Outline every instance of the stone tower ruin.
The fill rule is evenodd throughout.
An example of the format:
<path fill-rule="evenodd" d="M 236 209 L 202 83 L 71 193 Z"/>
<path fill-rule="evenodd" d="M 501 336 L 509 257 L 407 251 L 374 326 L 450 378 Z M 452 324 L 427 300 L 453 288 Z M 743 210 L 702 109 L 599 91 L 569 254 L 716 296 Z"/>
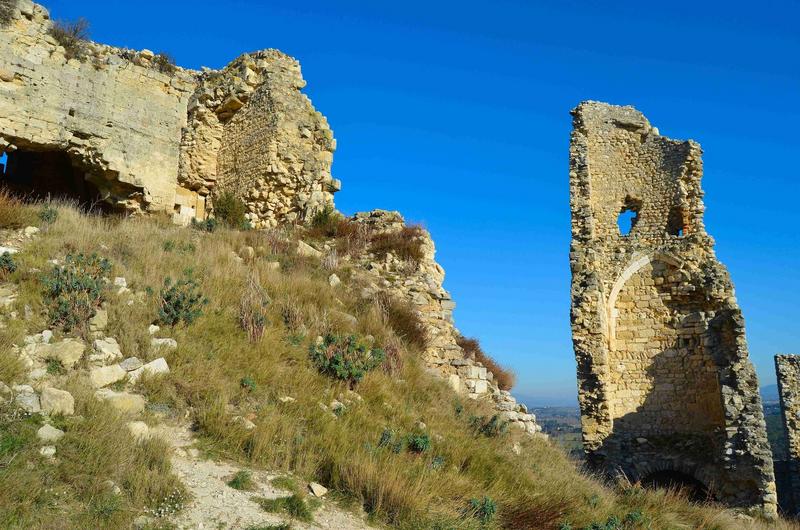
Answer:
<path fill-rule="evenodd" d="M 776 471 L 779 479 L 779 493 L 782 511 L 797 516 L 800 512 L 800 355 L 775 355 L 775 363 L 782 420 L 786 441 L 785 453 L 786 457 L 783 468 L 779 470 L 776 463 Z"/>
<path fill-rule="evenodd" d="M 589 465 L 610 475 L 645 484 L 686 486 L 696 495 L 774 515 L 777 511 L 773 467 L 755 371 L 748 358 L 743 318 L 728 273 L 714 255 L 713 242 L 703 224 L 702 151 L 698 143 L 665 138 L 634 108 L 587 101 L 574 108 L 570 153 L 572 307 L 571 318 L 578 379 L 584 446 Z"/>

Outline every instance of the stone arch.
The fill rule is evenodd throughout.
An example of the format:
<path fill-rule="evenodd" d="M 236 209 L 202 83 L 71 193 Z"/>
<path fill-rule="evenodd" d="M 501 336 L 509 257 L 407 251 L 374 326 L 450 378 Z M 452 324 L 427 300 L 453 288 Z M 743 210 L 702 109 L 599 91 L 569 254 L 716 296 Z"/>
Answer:
<path fill-rule="evenodd" d="M 712 434 L 716 428 L 724 426 L 724 417 L 718 372 L 713 353 L 707 349 L 705 339 L 708 335 L 708 325 L 702 293 L 688 292 L 683 288 L 684 278 L 680 261 L 667 254 L 639 256 L 624 270 L 613 287 L 607 304 L 608 342 L 606 362 L 605 387 L 613 429 L 639 438 L 660 437 L 676 433 L 704 436 Z"/>

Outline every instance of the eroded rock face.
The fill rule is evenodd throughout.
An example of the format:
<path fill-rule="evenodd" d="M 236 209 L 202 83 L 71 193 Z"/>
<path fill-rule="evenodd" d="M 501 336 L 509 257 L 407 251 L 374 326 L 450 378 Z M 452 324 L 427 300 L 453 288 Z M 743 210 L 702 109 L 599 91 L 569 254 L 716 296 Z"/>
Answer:
<path fill-rule="evenodd" d="M 775 363 L 782 417 L 786 438 L 786 449 L 787 461 L 780 463 L 776 461 L 776 473 L 779 478 L 779 494 L 781 509 L 786 513 L 795 515 L 800 513 L 800 355 L 775 355 Z"/>
<path fill-rule="evenodd" d="M 757 508 L 770 515 L 777 514 L 774 477 L 756 376 L 748 357 L 742 317 L 728 273 L 714 255 L 712 238 L 706 233 L 703 221 L 701 148 L 697 143 L 664 138 L 636 109 L 586 101 L 573 110 L 574 124 L 570 155 L 570 182 L 573 236 L 570 254 L 572 273 L 572 331 L 577 362 L 584 445 L 590 464 L 611 474 L 622 472 L 632 481 L 684 480 L 730 505 Z"/>
<path fill-rule="evenodd" d="M 333 202 L 333 195 L 341 186 L 330 174 L 335 141 L 327 122 L 300 90 L 305 86 L 298 61 L 274 49 L 243 55 L 221 70 L 159 69 L 153 52 L 122 49 L 89 42 L 85 58 L 71 58 L 49 33 L 52 23 L 45 7 L 20 0 L 13 21 L 0 29 L 0 151 L 9 153 L 8 170 L 1 180 L 27 193 L 69 197 L 83 203 L 98 201 L 113 209 L 130 212 L 166 211 L 174 214 L 174 221 L 186 224 L 192 219 L 204 219 L 213 207 L 208 200 L 217 191 L 230 190 L 246 202 L 250 223 L 257 228 L 304 220 Z"/>

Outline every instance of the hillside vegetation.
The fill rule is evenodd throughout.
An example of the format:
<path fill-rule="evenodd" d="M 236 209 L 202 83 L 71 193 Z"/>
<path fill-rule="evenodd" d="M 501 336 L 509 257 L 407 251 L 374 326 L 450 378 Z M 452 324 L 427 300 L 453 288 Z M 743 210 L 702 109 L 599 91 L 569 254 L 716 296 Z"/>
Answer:
<path fill-rule="evenodd" d="M 25 336 L 51 328 L 58 339 L 68 336 L 91 338 L 85 319 L 70 327 L 54 321 L 53 291 L 43 279 L 69 256 L 92 255 L 108 260 L 98 299 L 110 316 L 106 335 L 116 338 L 125 357 L 135 356 L 145 362 L 163 355 L 170 366 L 169 374 L 146 376 L 123 386 L 146 397 L 147 409 L 137 418 L 149 424 L 188 422 L 205 455 L 313 480 L 329 488 L 342 506 L 365 511 L 373 525 L 410 529 L 719 529 L 768 528 L 765 522 L 736 516 L 715 506 L 691 504 L 675 492 L 645 491 L 635 485 L 606 485 L 580 472 L 561 451 L 545 440 L 493 427 L 488 408 L 454 394 L 444 382 L 429 375 L 418 360 L 418 345 L 401 337 L 377 302 L 359 297 L 357 276 L 347 263 L 297 255 L 297 240 L 311 237 L 301 228 L 270 231 L 240 231 L 219 226 L 213 231 L 176 227 L 159 218 L 121 219 L 86 215 L 67 205 L 58 205 L 56 214 L 40 215 L 43 205 L 25 205 L 0 196 L 0 218 L 5 237 L 35 221 L 42 229 L 13 256 L 15 266 L 0 277 L 0 284 L 15 285 L 19 294 L 0 322 L 0 380 L 10 385 L 26 382 L 28 375 L 11 346 L 23 344 Z M 93 397 L 84 359 L 72 369 L 48 365 L 47 383 L 70 391 L 75 399 L 75 416 L 46 418 L 23 414 L 6 402 L 0 409 L 0 528 L 128 528 L 137 515 L 151 514 L 151 528 L 170 528 L 170 517 L 193 500 L 171 472 L 167 444 L 157 438 L 137 442 L 125 425 L 129 419 Z M 36 431 L 46 420 L 65 432 L 54 458 L 42 458 Z M 161 336 L 177 340 L 176 350 L 152 352 L 149 325 L 159 324 Z M 118 293 L 110 280 L 124 276 L 130 291 Z M 334 288 L 328 278 L 334 271 L 344 282 Z M 108 481 L 113 481 L 120 491 L 110 491 Z"/>

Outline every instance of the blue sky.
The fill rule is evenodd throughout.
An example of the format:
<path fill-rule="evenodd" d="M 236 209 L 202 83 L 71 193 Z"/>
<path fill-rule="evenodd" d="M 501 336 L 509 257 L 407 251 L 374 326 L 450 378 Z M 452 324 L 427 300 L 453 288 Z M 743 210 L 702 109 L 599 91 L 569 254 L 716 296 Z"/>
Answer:
<path fill-rule="evenodd" d="M 46 3 L 55 18 L 88 17 L 94 39 L 116 45 L 170 52 L 183 67 L 221 67 L 242 52 L 274 47 L 300 59 L 314 106 L 327 116 L 338 141 L 333 173 L 345 184 L 336 205 L 347 213 L 375 208 L 398 209 L 410 220 L 422 222 L 435 236 L 439 259 L 447 271 L 446 286 L 457 300 L 456 321 L 463 334 L 479 337 L 488 351 L 519 374 L 517 392 L 539 403 L 575 402 L 576 383 L 569 325 L 569 273 L 568 144 L 571 125 L 569 110 L 584 98 L 637 106 L 664 135 L 699 140 L 705 151 L 706 226 L 717 242 L 717 254 L 731 271 L 746 318 L 750 350 L 763 385 L 774 382 L 772 354 L 800 351 L 800 266 L 796 215 L 800 193 L 798 136 L 800 81 L 800 2 L 697 2 L 678 10 L 676 3 L 638 2 L 408 1 L 404 2 L 288 0 L 265 2 L 186 0 L 129 2 L 82 0 L 54 0 Z"/>

